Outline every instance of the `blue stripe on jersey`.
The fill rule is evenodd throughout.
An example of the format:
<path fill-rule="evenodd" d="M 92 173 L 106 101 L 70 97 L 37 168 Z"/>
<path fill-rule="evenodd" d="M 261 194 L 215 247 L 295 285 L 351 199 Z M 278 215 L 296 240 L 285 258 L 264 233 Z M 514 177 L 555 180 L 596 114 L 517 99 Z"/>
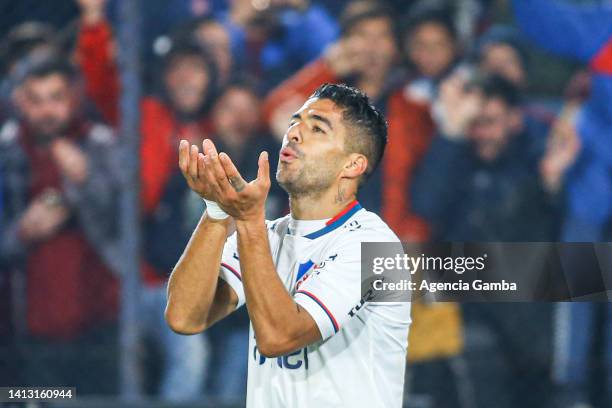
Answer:
<path fill-rule="evenodd" d="M 320 237 L 340 227 L 357 212 L 363 208 L 361 206 L 356 200 L 344 213 L 340 216 L 336 218 L 332 219 L 330 223 L 321 229 L 312 233 L 305 235 L 306 238 L 311 239 L 315 239 Z"/>

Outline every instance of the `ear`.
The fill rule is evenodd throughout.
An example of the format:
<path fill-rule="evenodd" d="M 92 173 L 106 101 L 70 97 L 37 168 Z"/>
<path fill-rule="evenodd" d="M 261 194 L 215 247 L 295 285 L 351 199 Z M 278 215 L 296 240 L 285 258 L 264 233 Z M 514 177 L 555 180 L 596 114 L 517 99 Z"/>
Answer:
<path fill-rule="evenodd" d="M 366 156 L 362 154 L 356 153 L 351 153 L 348 158 L 343 168 L 342 173 L 343 178 L 353 179 L 357 179 L 361 177 L 367 170 L 368 164 L 368 160 Z"/>

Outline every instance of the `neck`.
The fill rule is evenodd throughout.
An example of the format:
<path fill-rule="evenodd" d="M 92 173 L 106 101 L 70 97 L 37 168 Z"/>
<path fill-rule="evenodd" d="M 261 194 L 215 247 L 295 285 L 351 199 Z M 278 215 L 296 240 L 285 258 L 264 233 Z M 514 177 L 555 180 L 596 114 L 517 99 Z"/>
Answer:
<path fill-rule="evenodd" d="M 340 187 L 335 187 L 322 194 L 310 195 L 299 195 L 301 196 L 290 195 L 290 210 L 293 218 L 299 220 L 319 220 L 331 218 L 337 214 L 353 201 L 357 198 L 354 191 L 346 195 Z"/>

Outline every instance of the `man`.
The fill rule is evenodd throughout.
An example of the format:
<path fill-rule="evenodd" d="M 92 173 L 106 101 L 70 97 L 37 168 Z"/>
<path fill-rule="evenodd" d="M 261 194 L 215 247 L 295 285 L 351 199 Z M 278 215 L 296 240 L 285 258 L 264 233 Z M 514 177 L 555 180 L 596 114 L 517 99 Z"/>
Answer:
<path fill-rule="evenodd" d="M 167 328 L 162 318 L 166 297 L 165 284 L 167 277 L 189 237 L 191 229 L 196 225 L 204 204 L 184 186 L 180 172 L 175 168 L 176 142 L 180 137 L 199 144 L 210 131 L 208 112 L 213 100 L 215 85 L 215 68 L 210 57 L 195 43 L 177 43 L 165 57 L 161 79 L 163 89 L 161 95 L 144 98 L 142 105 L 141 130 L 142 134 L 141 155 L 141 166 L 143 218 L 143 269 L 142 312 L 147 318 L 142 320 L 144 331 L 160 345 L 165 364 L 159 394 L 165 401 L 191 401 L 201 397 L 209 356 L 207 339 L 202 336 L 179 337 Z M 174 237 L 172 242 L 167 241 L 168 234 Z"/>
<path fill-rule="evenodd" d="M 199 18 L 188 26 L 187 35 L 192 37 L 205 48 L 209 50 L 213 58 L 218 70 L 218 81 L 220 86 L 226 85 L 233 75 L 239 68 L 232 54 L 230 33 L 228 28 L 216 19 L 210 16 Z"/>
<path fill-rule="evenodd" d="M 264 116 L 273 134 L 279 138 L 283 136 L 287 117 L 301 106 L 303 100 L 323 83 L 347 83 L 365 91 L 379 110 L 385 114 L 389 122 L 388 137 L 390 146 L 396 147 L 388 150 L 381 164 L 365 186 L 360 190 L 359 199 L 366 208 L 379 213 L 402 240 L 420 242 L 428 237 L 427 225 L 411 210 L 406 192 L 412 180 L 413 171 L 423 156 L 429 144 L 433 131 L 433 126 L 428 107 L 408 100 L 402 87 L 404 78 L 398 66 L 398 51 L 393 13 L 379 2 L 368 0 L 362 0 L 349 3 L 341 16 L 342 36 L 338 42 L 329 48 L 323 57 L 305 67 L 269 94 L 263 106 Z"/>
<path fill-rule="evenodd" d="M 264 222 L 264 205 L 270 185 L 268 156 L 265 151 L 260 155 L 258 177 L 251 183 L 244 182 L 227 154 L 218 154 L 211 141 L 204 141 L 204 154 L 181 141 L 179 165 L 189 185 L 207 201 L 208 208 L 169 281 L 166 319 L 174 331 L 187 334 L 200 332 L 246 303 L 251 322 L 247 407 L 311 407 L 318 406 L 401 407 L 406 346 L 409 323 L 410 303 L 370 303 L 360 295 L 360 245 L 366 241 L 397 243 L 397 238 L 378 216 L 363 209 L 355 199 L 359 187 L 372 172 L 382 157 L 386 141 L 386 125 L 382 115 L 371 106 L 363 93 L 347 86 L 326 84 L 319 88 L 293 116 L 280 152 L 277 181 L 289 194 L 291 214 L 275 221 Z M 230 221 L 228 214 L 235 220 L 236 232 L 228 240 Z"/>
<path fill-rule="evenodd" d="M 143 244 L 141 307 L 141 329 L 158 344 L 165 364 L 158 394 L 166 401 L 186 401 L 201 398 L 208 360 L 207 340 L 202 336 L 181 337 L 168 329 L 162 317 L 166 300 L 165 281 L 198 219 L 204 204 L 184 186 L 180 172 L 175 165 L 178 139 L 186 139 L 193 143 L 200 143 L 210 132 L 209 111 L 214 101 L 217 73 L 213 60 L 195 40 L 177 38 L 163 58 L 158 74 L 156 94 L 144 97 L 141 103 L 141 189 Z M 112 55 L 113 43 L 111 28 L 105 18 L 103 1 L 83 1 L 81 3 L 82 22 L 76 51 L 85 79 L 87 90 L 101 112 L 106 112 L 109 120 L 119 104 L 115 86 L 118 81 L 116 65 Z M 170 243 L 162 238 L 170 234 L 175 238 Z"/>
<path fill-rule="evenodd" d="M 554 220 L 550 218 L 547 193 L 541 189 L 537 174 L 533 174 L 532 155 L 524 134 L 516 133 L 517 125 L 521 122 L 520 99 L 517 89 L 507 81 L 499 77 L 486 77 L 467 82 L 458 74 L 442 84 L 439 100 L 434 108 L 437 116 L 440 134 L 432 143 L 431 148 L 423 162 L 413 186 L 413 204 L 416 211 L 432 223 L 435 239 L 454 241 L 470 240 L 495 241 L 548 240 L 553 238 Z"/>
<path fill-rule="evenodd" d="M 426 2 L 417 4 L 414 9 L 409 12 L 405 18 L 401 35 L 402 49 L 411 71 L 410 80 L 406 87 L 405 93 L 413 100 L 428 104 L 432 101 L 437 93 L 439 83 L 456 67 L 460 56 L 458 33 L 452 18 L 451 10 Z"/>
<path fill-rule="evenodd" d="M 116 218 L 118 189 L 117 167 L 113 132 L 105 126 L 83 118 L 78 76 L 73 68 L 61 60 L 52 59 L 31 66 L 18 86 L 16 101 L 21 118 L 5 122 L 0 131 L 0 171 L 4 178 L 3 188 L 4 206 L 1 213 L 0 262 L 10 265 L 8 269 L 23 272 L 26 283 L 26 316 L 17 325 L 26 327 L 27 337 L 22 344 L 27 349 L 19 368 L 23 375 L 22 381 L 32 385 L 56 385 L 73 384 L 85 393 L 112 393 L 114 385 L 109 383 L 101 384 L 94 379 L 114 376 L 114 355 L 110 353 L 88 353 L 94 346 L 103 346 L 112 351 L 113 331 L 107 328 L 116 319 L 118 286 L 117 281 L 107 266 L 111 262 L 109 249 L 117 238 Z M 79 370 L 91 373 L 85 377 Z"/>
<path fill-rule="evenodd" d="M 524 133 L 516 133 L 517 125 L 521 121 L 520 96 L 515 86 L 500 77 L 484 77 L 467 82 L 457 74 L 441 84 L 439 100 L 434 106 L 440 131 L 416 176 L 413 193 L 415 210 L 429 221 L 433 227 L 435 240 L 447 242 L 496 242 L 547 241 L 554 240 L 557 223 L 555 201 L 543 188 Z M 505 407 L 523 406 L 534 407 L 543 405 L 547 383 L 540 378 L 546 378 L 548 350 L 550 339 L 542 329 L 550 320 L 550 308 L 546 305 L 483 304 L 463 305 L 465 324 L 489 332 L 494 340 L 480 348 L 478 353 L 470 353 L 471 365 L 476 367 L 474 381 L 480 396 L 486 401 L 495 401 L 496 406 Z M 487 355 L 486 361 L 479 359 L 478 355 Z"/>

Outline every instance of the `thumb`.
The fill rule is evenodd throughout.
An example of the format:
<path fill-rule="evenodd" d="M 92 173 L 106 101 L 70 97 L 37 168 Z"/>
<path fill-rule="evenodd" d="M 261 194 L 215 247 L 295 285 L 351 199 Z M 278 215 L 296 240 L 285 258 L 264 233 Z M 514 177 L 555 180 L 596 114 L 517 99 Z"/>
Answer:
<path fill-rule="evenodd" d="M 259 156 L 258 165 L 258 170 L 257 181 L 262 182 L 268 184 L 270 183 L 270 169 L 268 155 L 267 151 L 263 151 Z"/>

